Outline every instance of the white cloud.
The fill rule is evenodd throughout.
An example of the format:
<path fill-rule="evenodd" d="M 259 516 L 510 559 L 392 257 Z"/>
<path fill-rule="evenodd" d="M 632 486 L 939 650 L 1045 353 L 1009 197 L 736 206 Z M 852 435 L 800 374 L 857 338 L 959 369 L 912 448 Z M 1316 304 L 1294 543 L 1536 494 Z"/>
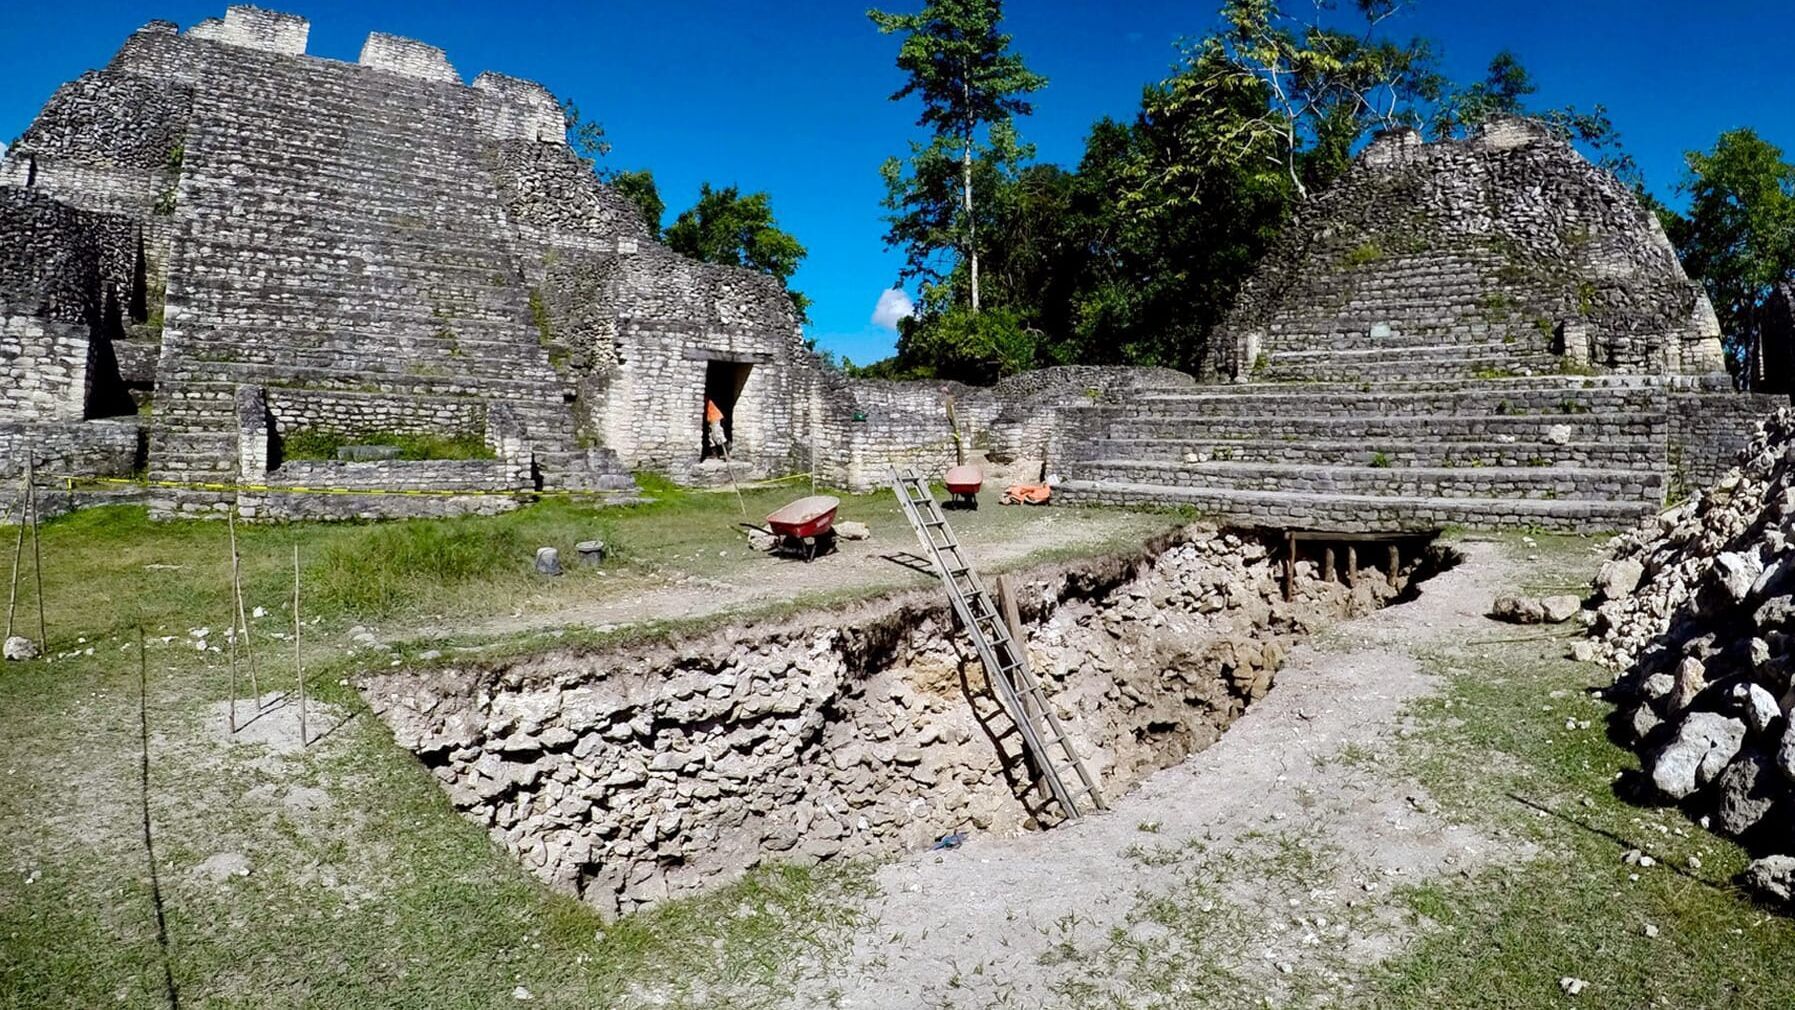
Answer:
<path fill-rule="evenodd" d="M 875 326 L 895 332 L 901 320 L 914 316 L 914 302 L 901 288 L 892 288 L 881 293 L 870 320 Z"/>

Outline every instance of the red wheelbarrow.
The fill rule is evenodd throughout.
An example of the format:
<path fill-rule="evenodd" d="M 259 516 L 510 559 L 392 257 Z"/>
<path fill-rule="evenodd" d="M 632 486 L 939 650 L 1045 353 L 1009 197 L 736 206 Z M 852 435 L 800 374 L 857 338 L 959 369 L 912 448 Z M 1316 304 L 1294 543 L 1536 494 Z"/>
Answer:
<path fill-rule="evenodd" d="M 766 516 L 766 523 L 778 540 L 774 552 L 802 558 L 807 562 L 818 556 L 829 553 L 835 549 L 835 533 L 833 526 L 840 504 L 839 498 L 818 495 L 799 499 Z"/>
<path fill-rule="evenodd" d="M 945 474 L 944 483 L 952 498 L 951 504 L 959 508 L 976 510 L 978 505 L 977 495 L 981 488 L 983 477 L 982 471 L 975 465 L 959 465 L 949 469 Z"/>

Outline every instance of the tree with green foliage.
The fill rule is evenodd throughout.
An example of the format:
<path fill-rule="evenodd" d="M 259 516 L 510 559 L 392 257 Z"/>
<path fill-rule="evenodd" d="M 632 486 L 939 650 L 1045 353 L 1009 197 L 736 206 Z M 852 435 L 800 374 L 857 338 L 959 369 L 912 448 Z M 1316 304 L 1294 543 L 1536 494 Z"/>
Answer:
<path fill-rule="evenodd" d="M 909 378 L 929 377 L 983 385 L 1036 366 L 1037 332 L 1025 326 L 1015 310 L 997 307 L 974 312 L 968 305 L 954 305 L 930 318 L 926 324 L 915 318 L 903 321 L 895 367 L 886 377 Z M 902 363 L 909 361 L 926 362 L 926 368 L 908 370 Z"/>
<path fill-rule="evenodd" d="M 601 122 L 584 120 L 575 102 L 567 101 L 562 103 L 568 146 L 592 171 L 600 181 L 618 192 L 636 206 L 648 227 L 651 237 L 659 237 L 665 206 L 650 170 L 625 170 L 600 165 L 600 161 L 613 150 Z"/>
<path fill-rule="evenodd" d="M 1215 113 L 1253 107 L 1251 115 L 1186 116 L 1194 150 L 1211 162 L 1269 161 L 1285 174 L 1298 200 L 1345 170 L 1355 144 L 1368 130 L 1418 123 L 1417 105 L 1438 99 L 1443 83 L 1431 45 L 1422 39 L 1398 40 L 1386 36 L 1383 25 L 1406 6 L 1399 0 L 1353 0 L 1359 24 L 1353 32 L 1323 22 L 1333 4 L 1316 4 L 1312 20 L 1304 21 L 1286 13 L 1279 0 L 1227 0 L 1222 9 L 1223 29 L 1200 40 L 1185 53 L 1185 86 L 1169 95 Z"/>
<path fill-rule="evenodd" d="M 808 253 L 803 244 L 777 226 L 768 193 L 741 194 L 735 185 L 717 189 L 704 182 L 696 205 L 682 212 L 665 232 L 665 243 L 674 251 L 708 263 L 745 267 L 771 274 L 785 284 L 800 322 L 807 322 L 808 297 L 790 288 L 789 280 Z"/>
<path fill-rule="evenodd" d="M 1777 283 L 1795 280 L 1795 167 L 1786 159 L 1783 151 L 1748 128 L 1725 132 L 1711 151 L 1691 151 L 1686 156 L 1688 171 L 1678 190 L 1691 201 L 1684 215 L 1660 213 L 1689 273 L 1703 284 L 1720 320 L 1727 341 L 1729 362 L 1736 368 L 1742 364 L 1748 348 L 1755 345 L 1761 307 Z"/>
<path fill-rule="evenodd" d="M 661 234 L 661 223 L 666 207 L 651 170 L 643 169 L 632 171 L 616 171 L 607 178 L 601 176 L 606 183 L 636 206 L 648 227 L 650 236 L 658 239 Z"/>
<path fill-rule="evenodd" d="M 612 149 L 602 123 L 584 119 L 577 105 L 570 100 L 562 103 L 567 143 L 571 150 L 597 172 L 599 159 L 608 155 Z"/>
<path fill-rule="evenodd" d="M 1491 120 L 1505 116 L 1518 116 L 1542 122 L 1566 139 L 1593 153 L 1599 165 L 1638 185 L 1637 165 L 1619 148 L 1620 136 L 1604 106 L 1597 104 L 1592 111 L 1582 112 L 1573 106 L 1544 110 L 1530 108 L 1525 100 L 1539 89 L 1517 55 L 1504 49 L 1491 60 L 1484 80 L 1445 93 L 1435 109 L 1429 125 L 1435 139 L 1463 138 Z"/>
<path fill-rule="evenodd" d="M 1001 32 L 1002 0 L 927 0 L 920 13 L 901 14 L 869 9 L 868 16 L 882 33 L 904 35 L 896 65 L 908 75 L 904 86 L 890 97 L 897 102 L 916 95 L 924 106 L 917 123 L 933 132 L 930 144 L 912 144 L 908 170 L 895 158 L 881 168 L 888 188 L 888 246 L 907 249 L 906 278 L 932 275 L 931 261 L 949 250 L 966 264 L 969 305 L 975 314 L 980 308 L 980 243 L 975 210 L 975 162 L 1000 163 L 1011 154 L 997 149 L 1000 142 L 1016 147 L 1014 130 L 1007 129 L 1014 117 L 1031 114 L 1033 106 L 1023 97 L 1045 87 L 1047 79 L 1027 69 L 1021 57 L 1010 51 L 1011 37 Z M 947 182 L 958 165 L 958 199 Z"/>

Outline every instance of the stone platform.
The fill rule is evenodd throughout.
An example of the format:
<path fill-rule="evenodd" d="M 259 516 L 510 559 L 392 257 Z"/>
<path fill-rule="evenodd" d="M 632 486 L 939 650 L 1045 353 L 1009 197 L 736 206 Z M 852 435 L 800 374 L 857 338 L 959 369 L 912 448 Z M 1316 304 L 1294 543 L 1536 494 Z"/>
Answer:
<path fill-rule="evenodd" d="M 1603 376 L 1357 383 L 1319 382 L 1146 389 L 1126 403 L 1076 407 L 1073 458 L 1063 463 L 1056 500 L 1073 503 L 1190 505 L 1218 519 L 1255 526 L 1353 531 L 1423 530 L 1455 526 L 1585 531 L 1627 527 L 1709 476 L 1709 460 L 1724 460 L 1775 400 L 1716 388 L 1692 378 Z"/>

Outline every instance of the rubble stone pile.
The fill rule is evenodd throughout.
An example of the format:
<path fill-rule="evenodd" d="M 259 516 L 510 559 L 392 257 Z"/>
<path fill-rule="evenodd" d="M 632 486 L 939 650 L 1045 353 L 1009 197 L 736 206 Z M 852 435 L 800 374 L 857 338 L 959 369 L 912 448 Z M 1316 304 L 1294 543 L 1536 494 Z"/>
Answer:
<path fill-rule="evenodd" d="M 1795 666 L 1795 409 L 1785 408 L 1769 419 L 1739 458 L 1739 466 L 1696 497 L 1617 540 L 1595 583 L 1599 603 L 1592 641 L 1577 643 L 1576 656 L 1606 662 L 1619 671 L 1612 692 L 1619 732 L 1638 749 L 1653 788 L 1718 829 L 1771 852 L 1746 877 L 1765 894 L 1787 894 L 1795 874 L 1795 801 Z"/>

